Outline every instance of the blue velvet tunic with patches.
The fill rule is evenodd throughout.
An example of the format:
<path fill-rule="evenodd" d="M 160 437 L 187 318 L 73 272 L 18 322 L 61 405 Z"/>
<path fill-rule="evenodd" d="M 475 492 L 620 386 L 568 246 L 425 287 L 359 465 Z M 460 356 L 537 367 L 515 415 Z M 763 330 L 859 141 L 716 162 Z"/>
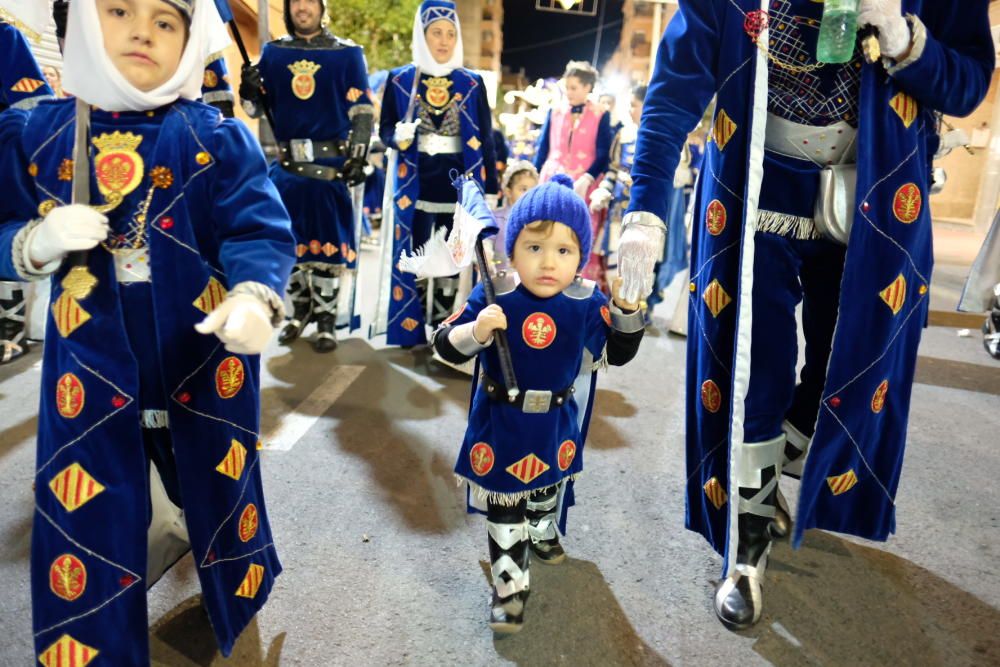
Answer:
<path fill-rule="evenodd" d="M 0 22 L 0 53 L 4 53 L 4 61 L 0 71 L 0 111 L 12 107 L 27 109 L 33 107 L 42 99 L 53 96 L 53 92 L 43 75 L 31 51 L 27 40 L 17 28 L 7 23 Z"/>
<path fill-rule="evenodd" d="M 145 173 L 138 187 L 145 197 L 155 168 L 171 175 L 169 185 L 153 191 L 147 216 L 151 279 L 144 298 L 130 303 L 116 277 L 113 256 L 100 246 L 88 253 L 86 268 L 98 281 L 89 296 L 74 294 L 65 263 L 52 277 L 52 301 L 42 369 L 31 564 L 35 646 L 40 655 L 67 635 L 113 665 L 149 664 L 146 583 L 149 465 L 143 449 L 139 411 L 148 396 L 143 386 L 151 382 L 167 410 L 186 522 L 207 611 L 223 653 L 229 653 L 237 636 L 261 607 L 281 569 L 268 522 L 259 469 L 259 356 L 229 354 L 214 335 L 200 335 L 193 328 L 233 285 L 246 281 L 262 282 L 280 294 L 291 268 L 293 243 L 288 216 L 269 180 L 260 147 L 241 122 L 223 119 L 213 107 L 180 101 L 150 113 L 93 114 L 92 137 L 121 132 L 143 137 L 141 155 Z M 15 236 L 38 214 L 39 205 L 69 204 L 72 194 L 71 167 L 74 139 L 74 101 L 45 102 L 29 114 L 13 109 L 0 116 L 0 171 L 9 187 L 0 205 L 0 279 L 19 278 L 12 258 Z M 121 232 L 123 212 L 110 215 L 114 230 Z M 105 201 L 95 184 L 91 191 L 94 205 Z M 139 367 L 148 361 L 158 373 Z"/>
<path fill-rule="evenodd" d="M 361 47 L 325 33 L 311 40 L 287 37 L 265 44 L 259 63 L 266 93 L 265 102 L 269 106 L 275 122 L 274 135 L 279 142 L 288 142 L 294 139 L 310 139 L 314 141 L 345 141 L 351 131 L 351 115 L 355 107 L 372 104 L 369 94 L 366 63 Z M 296 175 L 285 170 L 277 161 L 270 168 L 271 176 L 291 217 L 297 243 L 296 252 L 299 262 L 315 262 L 356 267 L 358 241 L 354 237 L 353 209 L 348 188 L 342 180 L 325 181 Z M 342 157 L 325 157 L 317 150 L 315 164 L 340 168 L 346 160 Z"/>
<path fill-rule="evenodd" d="M 895 529 L 895 496 L 900 476 L 917 348 L 927 313 L 932 260 L 929 191 L 930 160 L 937 142 L 933 110 L 964 116 L 976 108 L 986 93 L 993 69 L 994 53 L 985 0 L 956 3 L 903 0 L 903 10 L 927 28 L 912 61 L 889 71 L 883 63 L 862 66 L 858 107 L 858 170 L 857 191 L 833 345 L 812 448 L 805 465 L 795 528 L 796 543 L 807 528 L 818 527 L 883 540 Z M 736 517 L 731 456 L 743 442 L 743 403 L 749 378 L 750 323 L 752 315 L 753 220 L 762 201 L 761 178 L 767 178 L 762 140 L 768 103 L 767 58 L 747 36 L 748 13 L 768 10 L 773 2 L 754 0 L 700 0 L 682 3 L 661 43 L 643 114 L 636 153 L 630 209 L 666 217 L 667 194 L 686 133 L 696 125 L 713 96 L 717 98 L 715 132 L 706 152 L 696 203 L 692 244 L 687 389 L 687 527 L 704 535 L 718 551 L 730 554 Z M 723 110 L 733 125 L 720 120 Z"/>
<path fill-rule="evenodd" d="M 474 490 L 493 498 L 522 496 L 528 491 L 552 486 L 582 471 L 586 421 L 578 418 L 589 406 L 579 405 L 572 396 L 561 407 L 553 404 L 547 413 L 526 414 L 520 408 L 489 399 L 483 381 L 475 388 L 466 432 L 455 468 L 456 474 L 470 482 Z M 571 296 L 573 289 L 548 298 L 536 297 L 521 285 L 510 292 L 496 297 L 506 316 L 513 368 L 521 391 L 534 390 L 562 391 L 573 385 L 579 375 L 585 351 L 598 360 L 602 356 L 610 329 L 607 298 L 597 289 L 585 291 L 581 297 Z M 482 286 L 477 284 L 464 308 L 453 322 L 455 326 L 474 321 L 486 304 Z M 480 369 L 496 381 L 503 380 L 495 345 L 491 345 L 479 354 Z"/>

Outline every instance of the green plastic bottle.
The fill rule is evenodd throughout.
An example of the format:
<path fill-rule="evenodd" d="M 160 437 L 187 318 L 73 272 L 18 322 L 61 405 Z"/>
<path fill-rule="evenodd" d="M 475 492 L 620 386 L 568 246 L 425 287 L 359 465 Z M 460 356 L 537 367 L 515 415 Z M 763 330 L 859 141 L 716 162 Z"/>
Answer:
<path fill-rule="evenodd" d="M 818 62 L 834 64 L 849 62 L 854 52 L 856 38 L 859 0 L 826 0 L 820 28 L 820 32 L 817 45 L 817 58 Z"/>

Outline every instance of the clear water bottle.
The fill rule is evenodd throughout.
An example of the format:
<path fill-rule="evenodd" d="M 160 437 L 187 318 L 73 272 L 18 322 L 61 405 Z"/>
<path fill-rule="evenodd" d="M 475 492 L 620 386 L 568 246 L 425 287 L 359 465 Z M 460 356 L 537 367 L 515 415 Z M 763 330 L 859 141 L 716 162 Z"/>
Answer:
<path fill-rule="evenodd" d="M 856 37 L 859 0 L 826 0 L 817 45 L 817 58 L 819 62 L 832 64 L 849 62 L 854 52 Z"/>

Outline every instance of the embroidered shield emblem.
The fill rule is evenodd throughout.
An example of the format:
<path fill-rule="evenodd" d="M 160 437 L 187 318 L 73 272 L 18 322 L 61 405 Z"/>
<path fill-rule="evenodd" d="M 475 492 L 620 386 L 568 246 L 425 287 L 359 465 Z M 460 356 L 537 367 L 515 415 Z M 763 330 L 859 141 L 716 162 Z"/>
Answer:
<path fill-rule="evenodd" d="M 303 100 L 307 100 L 311 98 L 315 92 L 316 88 L 315 74 L 322 66 L 316 63 L 306 60 L 301 60 L 287 66 L 293 75 L 291 85 L 293 94 L 299 99 Z"/>
<path fill-rule="evenodd" d="M 111 195 L 125 197 L 136 189 L 141 183 L 144 173 L 144 162 L 137 149 L 143 140 L 143 136 L 128 132 L 116 131 L 112 133 L 105 133 L 93 138 L 92 142 L 99 151 L 94 160 L 94 164 L 99 190 L 107 199 Z"/>
<path fill-rule="evenodd" d="M 238 524 L 238 536 L 242 542 L 247 542 L 255 536 L 257 532 L 259 523 L 258 512 L 256 507 L 252 502 L 246 506 L 241 515 Z"/>
<path fill-rule="evenodd" d="M 560 470 L 565 471 L 569 469 L 575 459 L 577 451 L 577 448 L 575 444 L 572 440 L 565 440 L 560 446 L 558 451 L 557 462 Z"/>
<path fill-rule="evenodd" d="M 725 206 L 717 199 L 710 202 L 706 210 L 706 225 L 710 234 L 717 237 L 725 228 L 727 220 L 727 212 Z"/>
<path fill-rule="evenodd" d="M 525 342 L 528 346 L 539 350 L 547 348 L 555 339 L 557 332 L 556 326 L 554 320 L 547 313 L 537 312 L 528 316 L 524 321 L 522 325 L 522 335 Z"/>
<path fill-rule="evenodd" d="M 474 473 L 479 476 L 483 476 L 489 473 L 493 468 L 495 461 L 495 456 L 492 448 L 487 443 L 479 442 L 474 445 L 470 451 L 470 464 Z"/>
<path fill-rule="evenodd" d="M 70 554 L 64 554 L 57 557 L 50 566 L 50 590 L 58 597 L 69 602 L 73 602 L 83 594 L 86 588 L 87 576 L 86 569 L 81 560 Z"/>
<path fill-rule="evenodd" d="M 57 381 L 56 396 L 57 410 L 62 417 L 69 419 L 76 418 L 81 412 L 84 406 L 85 396 L 85 389 L 78 377 L 71 373 L 66 373 Z"/>
<path fill-rule="evenodd" d="M 427 103 L 434 107 L 439 109 L 443 107 L 448 103 L 450 98 L 449 89 L 454 83 L 448 79 L 443 77 L 433 77 L 424 80 L 427 90 L 425 97 Z"/>
<path fill-rule="evenodd" d="M 899 188 L 894 196 L 893 207 L 893 212 L 897 220 L 905 224 L 909 224 L 915 221 L 920 215 L 922 208 L 922 196 L 919 187 L 914 183 L 907 183 Z"/>
<path fill-rule="evenodd" d="M 717 413 L 721 407 L 722 398 L 721 397 L 721 392 L 717 384 L 712 380 L 707 380 L 702 384 L 701 391 L 701 398 L 703 405 L 710 413 Z"/>
<path fill-rule="evenodd" d="M 206 88 L 215 88 L 218 84 L 218 75 L 212 70 L 206 69 L 204 73 L 203 82 L 203 86 Z"/>
<path fill-rule="evenodd" d="M 239 392 L 244 384 L 245 378 L 244 366 L 240 359 L 234 356 L 230 356 L 223 360 L 217 368 L 216 375 L 216 387 L 218 395 L 224 399 L 231 399 Z"/>
<path fill-rule="evenodd" d="M 885 405 L 886 396 L 889 385 L 887 378 L 878 385 L 871 402 L 871 408 L 873 412 L 877 414 L 881 412 Z"/>

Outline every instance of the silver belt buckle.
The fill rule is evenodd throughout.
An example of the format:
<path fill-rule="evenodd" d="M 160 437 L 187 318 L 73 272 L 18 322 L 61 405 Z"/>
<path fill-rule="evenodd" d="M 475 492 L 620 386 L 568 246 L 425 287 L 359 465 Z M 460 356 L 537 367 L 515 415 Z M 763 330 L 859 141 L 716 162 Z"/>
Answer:
<path fill-rule="evenodd" d="M 526 390 L 524 396 L 523 405 L 522 409 L 523 413 L 534 414 L 546 413 L 549 411 L 552 399 L 552 392 L 547 390 Z"/>
<path fill-rule="evenodd" d="M 313 143 L 311 139 L 293 139 L 289 142 L 293 161 L 298 162 L 304 162 L 309 163 L 314 162 L 315 159 L 313 147 Z"/>

